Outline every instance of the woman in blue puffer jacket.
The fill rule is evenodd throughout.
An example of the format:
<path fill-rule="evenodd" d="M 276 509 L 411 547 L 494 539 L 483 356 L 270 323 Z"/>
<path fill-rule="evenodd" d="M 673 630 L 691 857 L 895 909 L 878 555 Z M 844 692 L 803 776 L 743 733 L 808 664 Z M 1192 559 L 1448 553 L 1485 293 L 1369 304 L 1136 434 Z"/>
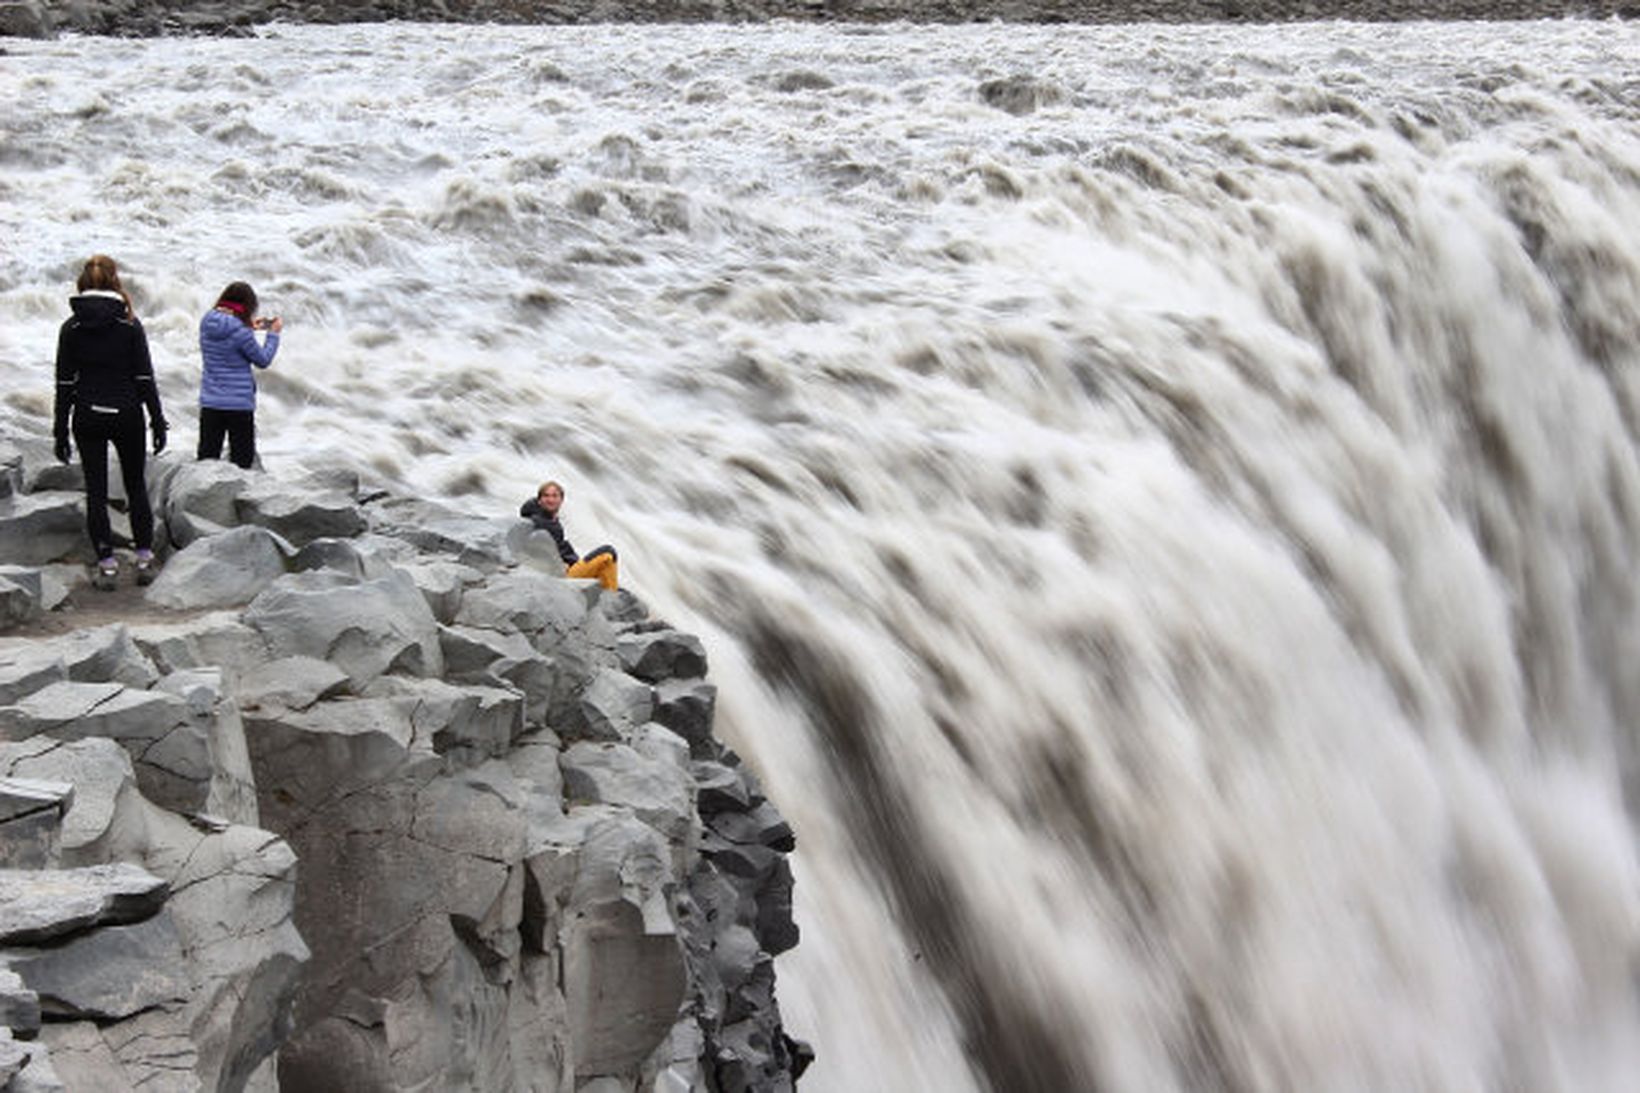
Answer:
<path fill-rule="evenodd" d="M 230 461 L 243 468 L 250 468 L 255 460 L 255 432 L 254 419 L 256 383 L 251 367 L 265 368 L 272 364 L 279 346 L 282 318 L 257 319 L 258 300 L 255 291 L 245 282 L 233 282 L 224 289 L 213 309 L 204 316 L 200 325 L 200 343 L 203 365 L 200 394 L 200 433 L 197 455 L 200 460 L 220 458 L 224 436 L 228 439 Z M 265 341 L 258 342 L 257 330 L 266 331 Z"/>

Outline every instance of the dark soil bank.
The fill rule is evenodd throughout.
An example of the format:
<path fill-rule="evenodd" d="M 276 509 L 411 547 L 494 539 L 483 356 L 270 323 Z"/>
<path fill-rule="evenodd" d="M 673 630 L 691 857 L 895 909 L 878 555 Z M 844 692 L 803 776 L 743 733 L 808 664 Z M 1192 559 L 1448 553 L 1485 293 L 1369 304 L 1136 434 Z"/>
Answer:
<path fill-rule="evenodd" d="M 333 23 L 391 21 L 563 24 L 613 22 L 757 22 L 778 19 L 872 23 L 899 20 L 942 23 L 992 21 L 1090 23 L 1157 22 L 1281 22 L 1315 20 L 1395 21 L 1418 20 L 1519 20 L 1549 18 L 1632 18 L 1640 14 L 1640 0 L 1151 0 L 724 0 L 304 0 L 208 0 L 189 3 L 172 0 L 0 0 L 0 34 L 36 36 L 62 31 L 139 36 L 175 33 L 233 33 L 264 22 Z"/>

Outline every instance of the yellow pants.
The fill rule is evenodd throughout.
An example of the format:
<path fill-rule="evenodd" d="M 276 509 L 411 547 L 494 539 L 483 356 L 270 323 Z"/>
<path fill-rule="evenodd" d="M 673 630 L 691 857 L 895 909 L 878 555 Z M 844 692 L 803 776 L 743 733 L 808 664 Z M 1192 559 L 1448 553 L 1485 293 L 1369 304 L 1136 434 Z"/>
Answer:
<path fill-rule="evenodd" d="M 585 558 L 569 566 L 566 571 L 566 576 L 572 578 L 595 578 L 605 590 L 614 591 L 618 589 L 618 563 L 614 554 L 604 553 Z"/>

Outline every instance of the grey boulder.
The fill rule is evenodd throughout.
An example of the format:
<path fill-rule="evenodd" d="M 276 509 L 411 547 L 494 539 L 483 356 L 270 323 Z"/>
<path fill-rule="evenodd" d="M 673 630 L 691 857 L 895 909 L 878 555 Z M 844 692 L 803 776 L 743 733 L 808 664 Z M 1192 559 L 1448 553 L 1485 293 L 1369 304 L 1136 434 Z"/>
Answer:
<path fill-rule="evenodd" d="M 581 697 L 579 704 L 579 723 L 562 727 L 566 735 L 604 741 L 620 741 L 628 739 L 637 728 L 650 719 L 653 709 L 653 698 L 651 686 L 618 671 L 605 669 L 597 672 Z"/>
<path fill-rule="evenodd" d="M 74 787 L 69 782 L 17 778 L 0 776 L 0 868 L 23 869 L 53 868 L 58 862 L 62 821 L 73 801 Z"/>
<path fill-rule="evenodd" d="M 140 787 L 154 802 L 188 812 L 206 807 L 216 769 L 209 723 L 192 716 L 184 699 L 161 691 L 130 688 L 118 684 L 61 682 L 49 686 L 11 706 L 0 708 L 0 736 L 17 742 L 42 733 L 63 741 L 107 736 L 130 751 Z"/>
<path fill-rule="evenodd" d="M 715 759 L 721 746 L 712 734 L 712 728 L 717 690 L 714 685 L 704 680 L 668 680 L 657 685 L 654 692 L 653 718 L 688 742 L 694 759 Z"/>
<path fill-rule="evenodd" d="M 442 675 L 443 666 L 436 619 L 409 577 L 396 572 L 375 580 L 353 583 L 321 573 L 290 574 L 275 582 L 249 605 L 243 618 L 262 635 L 275 656 L 303 655 L 329 660 L 346 673 L 356 687 L 390 670 L 428 676 Z"/>
<path fill-rule="evenodd" d="M 197 539 L 168 560 L 145 597 L 152 603 L 171 609 L 221 608 L 246 604 L 285 572 L 290 545 L 263 527 L 239 527 Z"/>
<path fill-rule="evenodd" d="M 233 527 L 239 522 L 235 501 L 249 486 L 250 473 L 222 460 L 204 460 L 184 463 L 169 471 L 157 493 L 156 508 L 163 517 L 175 544 L 185 547 L 196 539 Z"/>
<path fill-rule="evenodd" d="M 27 987 L 19 976 L 8 968 L 0 967 L 0 1026 L 31 1036 L 37 1032 L 41 1018 L 38 994 Z"/>
<path fill-rule="evenodd" d="M 169 893 L 169 884 L 136 865 L 120 863 L 64 870 L 0 870 L 0 944 L 30 945 L 76 935 L 93 927 L 137 922 L 157 914 Z"/>
<path fill-rule="evenodd" d="M 370 507 L 372 529 L 401 539 L 426 552 L 453 556 L 456 561 L 488 572 L 514 561 L 507 542 L 508 532 L 515 520 L 474 517 L 434 502 L 413 498 L 392 498 Z"/>
<path fill-rule="evenodd" d="M 110 925 L 75 937 L 61 944 L 39 949 L 13 948 L 6 954 L 9 965 L 42 1000 L 42 1012 L 58 1019 L 119 1020 L 158 1006 L 183 1002 L 188 996 L 189 982 L 181 969 L 184 962 L 182 943 L 171 916 L 162 911 L 132 925 Z"/>
<path fill-rule="evenodd" d="M 270 480 L 261 480 L 236 497 L 235 513 L 239 523 L 263 526 L 299 548 L 321 538 L 349 537 L 363 532 L 367 525 L 361 510 L 350 498 L 338 491 L 310 493 L 287 489 Z"/>
<path fill-rule="evenodd" d="M 707 670 L 706 654 L 703 643 L 694 635 L 668 629 L 627 633 L 619 637 L 616 648 L 622 665 L 631 675 L 653 682 L 665 680 L 703 677 Z"/>
<path fill-rule="evenodd" d="M 646 755 L 626 744 L 582 741 L 567 746 L 561 758 L 564 792 L 571 803 L 590 803 L 623 806 L 673 842 L 688 839 L 693 825 L 692 783 L 687 770 L 674 760 Z"/>
<path fill-rule="evenodd" d="M 593 824 L 583 844 L 579 871 L 569 896 L 562 935 L 564 991 L 567 1000 L 578 1077 L 612 1076 L 635 1067 L 664 1041 L 677 1018 L 687 984 L 684 954 L 664 892 L 675 881 L 665 840 L 636 819 L 616 812 L 606 812 Z"/>
<path fill-rule="evenodd" d="M 48 491 L 34 494 L 16 494 L 0 499 L 0 557 L 13 564 L 40 565 L 73 556 L 90 560 L 90 546 L 86 534 L 83 500 L 80 494 L 63 491 Z"/>
<path fill-rule="evenodd" d="M 306 710 L 317 702 L 344 694 L 350 686 L 348 675 L 327 661 L 307 656 L 290 656 L 266 662 L 249 669 L 240 677 L 236 691 L 241 710 L 255 710 L 272 707 L 294 710 Z"/>
<path fill-rule="evenodd" d="M 115 857 L 109 846 L 120 842 L 131 829 L 141 830 L 141 799 L 130 754 L 113 741 L 100 737 L 66 743 L 40 736 L 20 743 L 0 744 L 0 772 L 12 778 L 69 783 L 75 788 L 72 805 L 62 819 L 59 852 L 64 866 L 103 864 Z"/>
<path fill-rule="evenodd" d="M 0 630 L 32 620 L 42 612 L 43 591 L 40 571 L 32 567 L 0 566 Z"/>

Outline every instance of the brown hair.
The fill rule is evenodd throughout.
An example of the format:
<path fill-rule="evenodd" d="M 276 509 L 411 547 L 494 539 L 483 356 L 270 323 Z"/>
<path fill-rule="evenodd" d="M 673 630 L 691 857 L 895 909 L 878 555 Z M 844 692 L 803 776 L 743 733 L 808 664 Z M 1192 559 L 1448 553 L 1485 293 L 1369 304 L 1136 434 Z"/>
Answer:
<path fill-rule="evenodd" d="M 539 485 L 536 496 L 538 497 L 550 487 L 558 489 L 560 495 L 564 495 L 564 490 L 561 484 L 554 480 L 549 480 Z"/>
<path fill-rule="evenodd" d="M 117 293 L 125 303 L 128 317 L 135 317 L 130 297 L 121 283 L 116 262 L 108 255 L 98 254 L 87 260 L 76 282 L 77 291 L 82 293 L 90 291 L 108 291 Z"/>
<path fill-rule="evenodd" d="M 226 286 L 219 296 L 216 306 L 231 312 L 248 325 L 252 323 L 258 308 L 258 298 L 253 288 L 247 282 L 235 281 Z"/>

